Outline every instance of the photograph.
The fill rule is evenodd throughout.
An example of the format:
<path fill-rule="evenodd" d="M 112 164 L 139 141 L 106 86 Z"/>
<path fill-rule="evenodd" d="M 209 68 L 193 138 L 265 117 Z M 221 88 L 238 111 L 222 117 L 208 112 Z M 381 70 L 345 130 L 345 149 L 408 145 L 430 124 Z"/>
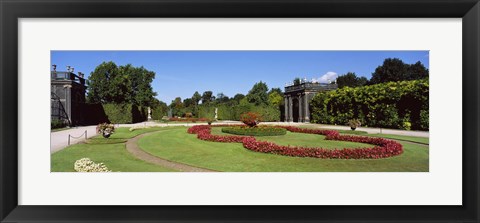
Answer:
<path fill-rule="evenodd" d="M 401 51 L 346 51 L 281 51 L 258 50 L 190 51 L 105 51 L 51 50 L 51 93 L 51 172 L 429 172 L 429 50 Z"/>

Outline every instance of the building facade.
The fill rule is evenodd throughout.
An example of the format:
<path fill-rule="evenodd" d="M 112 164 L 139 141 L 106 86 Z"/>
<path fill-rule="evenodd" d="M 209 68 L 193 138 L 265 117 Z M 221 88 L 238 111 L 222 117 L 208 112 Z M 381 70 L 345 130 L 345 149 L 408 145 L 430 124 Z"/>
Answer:
<path fill-rule="evenodd" d="M 297 84 L 285 87 L 285 91 L 284 96 L 285 103 L 284 120 L 287 122 L 304 122 L 309 123 L 311 118 L 310 113 L 310 108 L 309 103 L 317 93 L 327 91 L 334 90 L 339 87 L 335 84 L 326 84 L 303 81 Z"/>
<path fill-rule="evenodd" d="M 67 71 L 56 71 L 56 65 L 53 65 L 53 69 L 51 72 L 51 120 L 59 120 L 70 126 L 73 125 L 78 125 L 84 122 L 83 112 L 85 104 L 85 97 L 86 89 L 84 75 L 81 73 L 75 74 L 73 68 L 67 66 Z"/>

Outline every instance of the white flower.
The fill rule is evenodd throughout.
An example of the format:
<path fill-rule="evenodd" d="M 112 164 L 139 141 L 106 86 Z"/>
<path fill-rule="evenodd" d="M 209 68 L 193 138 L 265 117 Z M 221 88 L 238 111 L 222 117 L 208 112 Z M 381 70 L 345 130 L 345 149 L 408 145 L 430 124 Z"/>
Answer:
<path fill-rule="evenodd" d="M 74 164 L 74 169 L 78 172 L 112 172 L 102 163 L 98 163 L 98 164 L 94 162 L 88 158 L 84 158 L 77 160 Z"/>

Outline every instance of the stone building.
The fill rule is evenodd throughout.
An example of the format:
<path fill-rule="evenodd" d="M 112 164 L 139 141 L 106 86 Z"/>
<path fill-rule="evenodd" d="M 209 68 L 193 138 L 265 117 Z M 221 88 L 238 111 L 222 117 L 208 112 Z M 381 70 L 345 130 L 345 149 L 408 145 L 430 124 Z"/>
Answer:
<path fill-rule="evenodd" d="M 305 80 L 300 80 L 300 83 L 290 85 L 285 87 L 285 91 L 284 96 L 285 103 L 284 120 L 287 122 L 310 122 L 310 108 L 309 103 L 315 95 L 319 92 L 334 90 L 339 87 L 335 84 L 328 84 L 309 82 Z"/>
<path fill-rule="evenodd" d="M 56 119 L 64 122 L 68 125 L 77 125 L 83 123 L 84 119 L 82 112 L 84 110 L 86 89 L 84 75 L 79 71 L 77 76 L 74 72 L 74 68 L 67 66 L 67 71 L 56 71 L 56 65 L 52 65 L 53 68 L 51 72 L 51 119 L 54 120 Z"/>

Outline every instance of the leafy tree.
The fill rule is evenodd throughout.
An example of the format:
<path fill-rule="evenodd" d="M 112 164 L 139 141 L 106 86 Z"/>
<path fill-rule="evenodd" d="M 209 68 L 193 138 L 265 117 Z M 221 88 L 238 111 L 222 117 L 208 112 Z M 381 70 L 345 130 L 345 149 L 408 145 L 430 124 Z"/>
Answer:
<path fill-rule="evenodd" d="M 372 77 L 370 81 L 371 84 L 375 84 L 393 81 L 414 80 L 423 79 L 428 77 L 429 72 L 422 63 L 418 61 L 417 63 L 413 64 L 406 64 L 401 60 L 397 58 L 389 58 L 384 60 L 383 65 L 376 68 L 374 73 L 372 73 Z"/>
<path fill-rule="evenodd" d="M 216 98 L 216 102 L 219 103 L 225 103 L 229 101 L 229 97 L 222 93 L 218 93 Z"/>
<path fill-rule="evenodd" d="M 237 102 L 238 105 L 242 99 L 245 98 L 245 95 L 238 93 L 240 94 L 236 94 L 233 98 L 233 100 Z"/>
<path fill-rule="evenodd" d="M 425 66 L 419 61 L 414 64 L 409 65 L 409 66 L 407 69 L 407 80 L 411 80 L 424 79 L 428 77 L 429 77 L 429 70 L 425 68 Z"/>
<path fill-rule="evenodd" d="M 180 97 L 176 97 L 171 103 L 169 107 L 173 109 L 173 115 L 178 116 L 183 116 L 183 110 L 184 106 Z"/>
<path fill-rule="evenodd" d="M 139 67 L 134 67 L 130 64 L 126 65 L 118 68 L 121 75 L 127 77 L 129 86 L 129 102 L 135 104 L 143 106 L 151 106 L 153 102 L 154 97 L 156 96 L 156 92 L 153 92 L 153 88 L 152 88 L 151 84 L 155 76 L 155 73 L 144 68 L 143 66 Z"/>
<path fill-rule="evenodd" d="M 195 101 L 194 103 L 193 99 L 189 98 L 187 98 L 183 100 L 183 103 L 184 107 L 194 107 L 195 105 Z"/>
<path fill-rule="evenodd" d="M 283 104 L 284 100 L 282 95 L 281 95 L 276 91 L 271 92 L 268 96 L 269 100 L 269 104 L 273 106 L 275 106 L 277 107 Z"/>
<path fill-rule="evenodd" d="M 122 103 L 128 100 L 129 92 L 128 77 L 122 76 L 119 71 L 117 65 L 113 62 L 103 62 L 102 64 L 98 65 L 95 69 L 90 75 L 88 79 L 88 91 L 87 98 L 88 102 L 95 103 Z"/>
<path fill-rule="evenodd" d="M 130 64 L 118 67 L 114 62 L 103 62 L 102 64 L 98 65 L 88 78 L 88 88 L 87 100 L 91 103 L 114 103 L 118 104 L 123 103 L 130 103 L 142 106 L 152 106 L 154 102 L 154 97 L 156 94 L 152 89 L 151 84 L 155 76 L 154 72 L 148 70 L 143 67 L 134 67 Z"/>
<path fill-rule="evenodd" d="M 336 82 L 339 88 L 342 88 L 346 86 L 351 87 L 357 87 L 366 85 L 366 84 L 368 81 L 368 79 L 364 77 L 357 77 L 355 73 L 349 72 L 346 74 L 338 76 Z"/>
<path fill-rule="evenodd" d="M 252 103 L 256 105 L 267 105 L 268 103 L 268 97 L 267 90 L 268 92 L 268 87 L 265 82 L 259 81 L 261 82 L 256 83 L 248 93 L 246 97 L 248 101 L 248 102 Z"/>
<path fill-rule="evenodd" d="M 199 102 L 202 98 L 202 96 L 198 93 L 200 92 L 196 91 L 195 92 L 192 97 L 192 99 L 196 106 L 198 106 Z"/>
<path fill-rule="evenodd" d="M 213 92 L 211 91 L 205 91 L 202 95 L 202 104 L 207 104 L 211 102 L 215 99 L 213 95 Z"/>
<path fill-rule="evenodd" d="M 283 96 L 283 93 L 281 89 L 279 88 L 271 88 L 269 92 L 268 93 L 269 95 L 273 93 L 273 92 L 277 92 L 279 95 Z"/>
<path fill-rule="evenodd" d="M 407 68 L 409 67 L 403 61 L 397 58 L 388 58 L 384 60 L 383 65 L 377 67 L 372 75 L 372 77 L 370 81 L 372 84 L 376 84 L 385 82 L 396 81 L 406 80 Z"/>

